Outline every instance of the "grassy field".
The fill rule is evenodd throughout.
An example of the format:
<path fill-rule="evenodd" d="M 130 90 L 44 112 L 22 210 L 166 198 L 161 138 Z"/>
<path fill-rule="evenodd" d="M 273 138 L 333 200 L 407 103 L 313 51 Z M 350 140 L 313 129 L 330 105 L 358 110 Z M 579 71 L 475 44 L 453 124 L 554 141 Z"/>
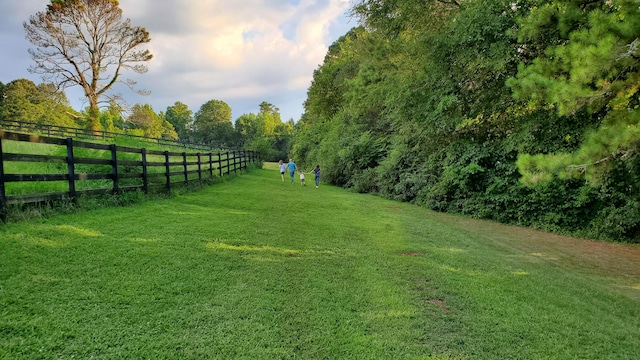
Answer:
<path fill-rule="evenodd" d="M 640 348 L 640 247 L 588 241 L 435 213 L 407 204 L 349 192 L 323 184 L 318 188 L 284 182 L 271 166 L 198 191 L 124 207 L 105 208 L 82 213 L 0 225 L 0 359 L 280 359 L 635 359 Z"/>

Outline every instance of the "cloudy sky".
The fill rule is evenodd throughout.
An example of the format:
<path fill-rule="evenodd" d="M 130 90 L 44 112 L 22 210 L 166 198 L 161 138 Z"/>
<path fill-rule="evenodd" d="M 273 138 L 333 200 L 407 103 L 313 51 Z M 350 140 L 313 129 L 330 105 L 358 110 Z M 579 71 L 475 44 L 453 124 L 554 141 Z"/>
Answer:
<path fill-rule="evenodd" d="M 129 104 L 151 104 L 156 112 L 163 111 L 177 101 L 185 102 L 194 113 L 206 102 L 213 99 L 225 101 L 232 109 L 233 120 L 245 113 L 258 113 L 261 101 L 268 101 L 279 108 L 284 122 L 291 118 L 297 121 L 303 111 L 303 103 L 315 69 L 322 63 L 329 45 L 358 23 L 347 15 L 352 0 L 119 0 L 124 17 L 131 19 L 132 25 L 147 28 L 152 39 L 148 47 L 154 57 L 148 64 L 149 71 L 145 74 L 125 73 L 123 77 L 138 80 L 138 88 L 151 91 L 149 96 L 137 96 L 122 85 L 115 91 L 122 93 Z M 6 83 L 19 78 L 26 78 L 38 83 L 42 82 L 40 75 L 28 73 L 28 69 L 33 63 L 27 51 L 33 45 L 25 39 L 23 24 L 30 16 L 45 9 L 50 0 L 29 0 L 9 1 L 3 0 L 0 24 L 0 81 Z M 80 111 L 86 104 L 78 88 L 66 90 L 73 107 Z"/>

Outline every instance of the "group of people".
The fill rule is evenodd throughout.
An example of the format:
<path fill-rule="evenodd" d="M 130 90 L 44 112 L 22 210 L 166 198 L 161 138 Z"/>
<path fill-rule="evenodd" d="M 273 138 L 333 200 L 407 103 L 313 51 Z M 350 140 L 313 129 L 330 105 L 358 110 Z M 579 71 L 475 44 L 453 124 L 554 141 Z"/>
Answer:
<path fill-rule="evenodd" d="M 283 183 L 285 180 L 284 174 L 288 169 L 291 179 L 291 183 L 294 184 L 294 180 L 296 171 L 299 171 L 300 181 L 302 185 L 306 186 L 305 175 L 305 171 L 299 170 L 296 164 L 292 159 L 289 159 L 289 163 L 284 164 L 283 160 L 279 160 L 279 167 L 281 175 L 282 181 Z M 313 170 L 314 175 L 315 179 L 316 188 L 319 188 L 320 178 L 320 165 L 316 165 L 316 166 Z"/>

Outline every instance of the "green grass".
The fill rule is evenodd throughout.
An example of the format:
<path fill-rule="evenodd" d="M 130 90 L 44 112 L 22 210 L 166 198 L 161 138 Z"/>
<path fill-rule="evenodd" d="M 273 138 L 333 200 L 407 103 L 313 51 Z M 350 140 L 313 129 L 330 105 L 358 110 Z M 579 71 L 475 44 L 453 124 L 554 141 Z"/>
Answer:
<path fill-rule="evenodd" d="M 371 196 L 356 194 L 323 184 L 318 188 L 280 182 L 280 174 L 272 169 L 255 171 L 195 192 L 124 207 L 98 209 L 83 213 L 0 225 L 0 359 L 142 359 L 295 359 L 636 359 L 640 341 L 640 248 L 591 242 L 430 212 L 424 209 Z"/>

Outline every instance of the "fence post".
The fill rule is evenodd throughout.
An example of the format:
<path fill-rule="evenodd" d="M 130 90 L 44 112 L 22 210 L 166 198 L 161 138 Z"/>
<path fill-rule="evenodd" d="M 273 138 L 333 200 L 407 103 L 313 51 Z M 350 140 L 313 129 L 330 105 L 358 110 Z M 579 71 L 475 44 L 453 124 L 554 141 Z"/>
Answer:
<path fill-rule="evenodd" d="M 117 151 L 115 143 L 110 145 L 111 157 L 112 168 L 113 188 L 113 194 L 117 194 L 119 190 L 119 178 L 117 160 Z"/>
<path fill-rule="evenodd" d="M 217 160 L 218 165 L 219 175 L 221 177 L 223 176 L 222 167 L 221 153 L 219 151 L 217 155 L 218 157 L 218 162 Z"/>
<path fill-rule="evenodd" d="M 142 170 L 143 190 L 144 194 L 148 194 L 148 172 L 147 165 L 146 148 L 142 148 L 141 150 Z"/>
<path fill-rule="evenodd" d="M 165 158 L 165 162 L 166 172 L 165 170 L 166 178 L 166 184 L 167 192 L 170 193 L 171 189 L 171 184 L 170 165 L 170 160 L 169 153 L 170 152 L 166 151 L 164 152 Z"/>
<path fill-rule="evenodd" d="M 242 155 L 241 162 L 243 162 L 244 164 L 241 163 L 241 167 L 242 169 L 246 169 L 248 168 L 247 159 L 247 155 L 245 150 L 242 150 Z"/>
<path fill-rule="evenodd" d="M 210 178 L 213 178 L 213 157 L 212 153 L 210 153 L 208 154 L 209 160 L 209 168 Z"/>
<path fill-rule="evenodd" d="M 198 179 L 201 184 L 202 181 L 202 177 L 201 160 L 201 154 L 199 153 L 197 153 L 198 172 Z"/>
<path fill-rule="evenodd" d="M 234 175 L 237 171 L 237 155 L 235 149 L 233 152 L 233 159 Z"/>
<path fill-rule="evenodd" d="M 188 184 L 189 180 L 188 179 L 188 175 L 187 160 L 187 156 L 186 152 L 183 152 L 182 154 L 183 160 L 184 178 L 185 184 Z"/>
<path fill-rule="evenodd" d="M 4 165 L 3 167 L 4 162 L 2 146 L 2 139 L 0 136 L 0 220 L 5 223 L 7 219 L 7 215 L 8 209 L 7 211 L 6 196 L 5 188 L 4 171 Z"/>
<path fill-rule="evenodd" d="M 69 192 L 69 196 L 74 199 L 76 199 L 75 176 L 75 164 L 74 155 L 73 142 L 73 138 L 69 137 L 66 139 L 67 147 L 67 158 L 68 170 Z"/>

